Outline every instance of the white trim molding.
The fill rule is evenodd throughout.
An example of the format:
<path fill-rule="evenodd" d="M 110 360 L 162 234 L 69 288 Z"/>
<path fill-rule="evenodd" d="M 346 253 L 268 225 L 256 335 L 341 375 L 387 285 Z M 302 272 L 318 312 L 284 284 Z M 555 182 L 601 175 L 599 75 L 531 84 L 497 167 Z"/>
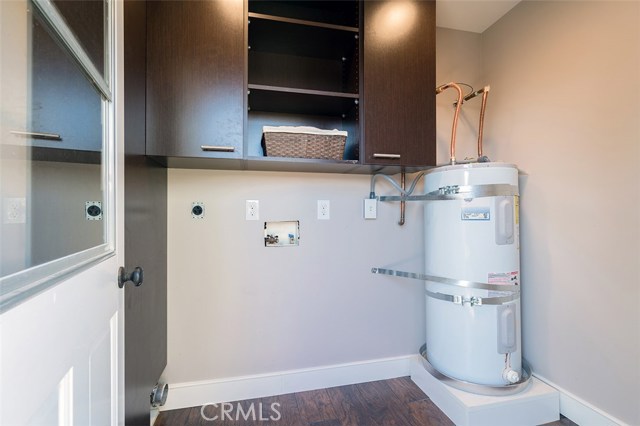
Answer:
<path fill-rule="evenodd" d="M 170 389 L 166 403 L 161 409 L 162 411 L 199 406 L 207 404 L 250 399 L 339 386 L 401 377 L 410 375 L 412 361 L 417 355 L 402 356 L 342 364 L 256 375 L 235 377 L 204 381 L 180 383 L 170 383 Z"/>
<path fill-rule="evenodd" d="M 418 355 L 402 356 L 326 366 L 255 375 L 234 377 L 194 382 L 171 383 L 167 403 L 159 409 L 162 411 L 199 406 L 208 404 L 250 399 L 373 381 L 412 375 L 412 361 L 417 359 Z M 585 426 L 595 425 L 602 426 L 627 426 L 627 424 L 578 397 L 545 378 L 534 373 L 534 377 L 557 390 L 560 396 L 560 413 L 576 423 Z"/>
<path fill-rule="evenodd" d="M 559 386 L 547 379 L 533 372 L 533 376 L 550 386 L 556 389 L 560 395 L 560 413 L 574 422 L 583 426 L 627 426 L 629 425 L 607 413 Z"/>

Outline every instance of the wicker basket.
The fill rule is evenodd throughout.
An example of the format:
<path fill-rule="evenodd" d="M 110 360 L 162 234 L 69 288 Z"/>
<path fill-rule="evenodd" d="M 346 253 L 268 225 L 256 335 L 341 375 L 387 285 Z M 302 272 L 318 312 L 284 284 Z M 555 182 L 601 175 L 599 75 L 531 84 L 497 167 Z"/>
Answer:
<path fill-rule="evenodd" d="M 270 132 L 264 132 L 262 142 L 265 154 L 265 156 L 276 157 L 285 157 L 306 158 L 321 159 L 342 160 L 346 141 L 346 136 L 340 135 L 321 135 L 302 133 Z"/>

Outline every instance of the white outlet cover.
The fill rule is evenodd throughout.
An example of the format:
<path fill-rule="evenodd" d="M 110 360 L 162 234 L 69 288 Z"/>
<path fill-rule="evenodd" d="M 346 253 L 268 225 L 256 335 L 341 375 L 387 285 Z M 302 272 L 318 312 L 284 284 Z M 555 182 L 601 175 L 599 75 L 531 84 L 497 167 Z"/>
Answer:
<path fill-rule="evenodd" d="M 255 221 L 259 220 L 259 201 L 257 200 L 246 200 L 246 204 L 245 217 L 246 220 L 251 220 Z"/>
<path fill-rule="evenodd" d="M 364 218 L 367 219 L 376 219 L 377 217 L 377 199 L 371 199 L 367 198 L 369 199 L 364 199 Z"/>
<path fill-rule="evenodd" d="M 21 197 L 19 198 L 4 198 L 3 203 L 3 223 L 8 224 L 22 224 L 26 223 L 26 198 Z"/>
<path fill-rule="evenodd" d="M 317 219 L 320 220 L 329 220 L 330 218 L 330 201 L 328 200 L 318 200 L 317 203 Z"/>

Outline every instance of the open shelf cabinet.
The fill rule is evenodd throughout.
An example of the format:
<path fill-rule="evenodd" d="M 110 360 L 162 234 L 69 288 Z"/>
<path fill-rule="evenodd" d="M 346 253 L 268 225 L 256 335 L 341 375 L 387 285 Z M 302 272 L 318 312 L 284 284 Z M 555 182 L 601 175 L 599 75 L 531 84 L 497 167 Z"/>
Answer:
<path fill-rule="evenodd" d="M 312 126 L 327 129 L 347 130 L 348 134 L 344 159 L 349 164 L 357 164 L 359 157 L 359 72 L 360 68 L 359 1 L 264 1 L 248 0 L 248 32 L 247 155 L 256 161 L 264 155 L 261 144 L 262 126 Z"/>

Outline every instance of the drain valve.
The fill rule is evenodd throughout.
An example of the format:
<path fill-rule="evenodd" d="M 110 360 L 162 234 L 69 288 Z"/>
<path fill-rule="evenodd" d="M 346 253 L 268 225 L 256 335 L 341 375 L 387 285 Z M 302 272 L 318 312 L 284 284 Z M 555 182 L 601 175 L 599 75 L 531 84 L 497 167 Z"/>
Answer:
<path fill-rule="evenodd" d="M 503 373 L 503 377 L 507 382 L 512 383 L 516 383 L 520 381 L 520 374 L 516 371 L 512 369 L 506 369 Z"/>

